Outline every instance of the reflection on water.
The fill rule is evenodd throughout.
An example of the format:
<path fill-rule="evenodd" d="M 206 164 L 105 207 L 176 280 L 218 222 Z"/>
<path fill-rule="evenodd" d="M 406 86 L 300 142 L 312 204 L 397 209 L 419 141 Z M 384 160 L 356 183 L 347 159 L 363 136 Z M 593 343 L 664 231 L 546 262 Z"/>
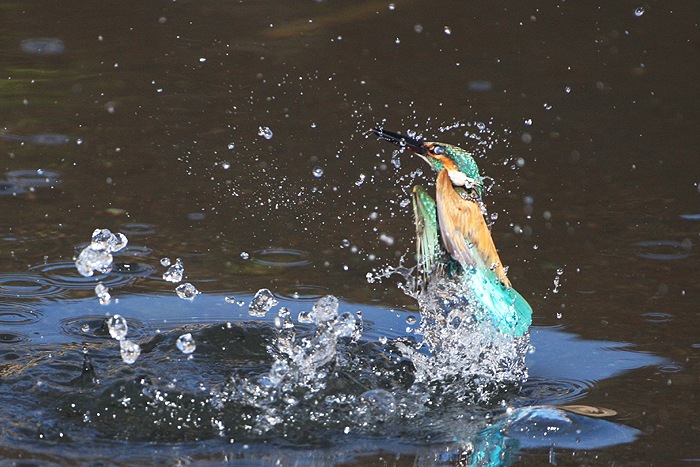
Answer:
<path fill-rule="evenodd" d="M 38 460 L 66 440 L 83 445 L 78 460 L 99 460 L 121 442 L 162 446 L 179 443 L 189 457 L 215 463 L 227 455 L 269 464 L 290 459 L 315 465 L 356 460 L 368 455 L 391 452 L 424 463 L 466 462 L 472 465 L 510 465 L 524 448 L 594 449 L 634 440 L 639 431 L 614 422 L 593 418 L 555 408 L 584 398 L 595 384 L 634 369 L 664 363 L 661 358 L 631 350 L 626 344 L 586 340 L 553 328 L 532 328 L 532 350 L 527 357 L 530 377 L 519 384 L 521 367 L 508 375 L 513 384 L 486 384 L 491 375 L 478 353 L 487 347 L 477 337 L 492 330 L 465 326 L 441 337 L 455 343 L 442 342 L 443 348 L 426 349 L 418 335 L 405 331 L 411 315 L 383 308 L 340 301 L 330 295 L 313 302 L 273 295 L 268 291 L 239 296 L 249 307 L 232 306 L 226 294 L 205 293 L 188 302 L 171 295 L 123 293 L 128 284 L 112 282 L 117 301 L 103 307 L 95 297 L 58 301 L 48 300 L 40 289 L 25 290 L 16 306 L 6 307 L 7 315 L 31 308 L 34 319 L 13 323 L 22 326 L 25 334 L 5 334 L 2 340 L 4 396 L 25 394 L 3 412 L 4 422 L 14 421 L 2 440 L 3 448 L 20 449 L 24 458 Z M 145 452 L 120 453 L 120 462 L 140 462 Z M 507 362 L 507 342 L 491 343 Z M 74 280 L 67 278 L 57 289 L 74 290 Z M 8 346 L 24 340 L 21 352 L 10 351 Z M 110 283 L 114 272 L 91 280 Z M 6 285 L 19 279 L 11 274 L 0 277 Z M 51 268 L 37 271 L 37 279 L 52 273 Z M 165 457 L 174 462 L 183 454 L 171 453 Z M 437 332 L 422 324 L 423 335 Z M 36 439 L 44 440 L 37 452 Z M 451 352 L 451 359 L 439 352 Z"/>

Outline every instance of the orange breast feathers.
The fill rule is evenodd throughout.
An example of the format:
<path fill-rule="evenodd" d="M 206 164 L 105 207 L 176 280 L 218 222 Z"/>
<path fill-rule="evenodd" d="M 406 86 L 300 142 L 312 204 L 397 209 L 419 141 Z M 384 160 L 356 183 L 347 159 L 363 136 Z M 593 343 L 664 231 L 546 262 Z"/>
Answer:
<path fill-rule="evenodd" d="M 463 199 L 455 190 L 450 179 L 447 168 L 443 168 L 438 175 L 436 191 L 436 201 L 439 224 L 443 245 L 452 258 L 460 263 L 464 267 L 472 266 L 492 268 L 500 281 L 510 287 L 510 282 L 507 277 L 479 204 L 475 201 Z"/>

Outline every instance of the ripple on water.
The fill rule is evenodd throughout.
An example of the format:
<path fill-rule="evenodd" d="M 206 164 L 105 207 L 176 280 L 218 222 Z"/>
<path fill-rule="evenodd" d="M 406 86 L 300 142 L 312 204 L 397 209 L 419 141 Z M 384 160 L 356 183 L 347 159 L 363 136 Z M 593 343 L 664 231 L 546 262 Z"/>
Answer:
<path fill-rule="evenodd" d="M 48 145 L 61 145 L 69 143 L 72 139 L 70 137 L 62 134 L 52 134 L 37 134 L 31 136 L 30 140 L 33 144 Z"/>
<path fill-rule="evenodd" d="M 308 253 L 301 250 L 278 248 L 271 248 L 273 247 L 254 251 L 251 257 L 251 260 L 256 263 L 261 265 L 275 267 L 296 267 L 311 264 Z"/>
<path fill-rule="evenodd" d="M 663 323 L 671 321 L 674 317 L 671 313 L 655 312 L 648 312 L 650 313 L 645 313 L 641 315 L 644 319 L 646 321 L 650 323 Z"/>
<path fill-rule="evenodd" d="M 314 301 L 319 299 L 324 296 L 329 294 L 329 289 L 325 287 L 314 285 L 307 285 L 302 284 L 294 286 L 282 288 L 279 293 L 282 297 L 296 300 L 307 301 Z"/>
<path fill-rule="evenodd" d="M 17 333 L 5 331 L 0 332 L 0 345 L 7 344 L 16 344 L 21 342 L 25 342 L 29 340 L 27 336 L 22 333 Z M 12 360 L 16 358 L 11 357 L 6 359 Z M 5 357 L 9 354 L 4 354 L 3 357 Z"/>
<path fill-rule="evenodd" d="M 523 392 L 529 398 L 531 398 L 539 404 L 547 404 L 556 405 L 565 404 L 585 397 L 595 384 L 592 381 L 568 379 L 548 380 L 537 378 L 530 378 L 523 386 Z"/>
<path fill-rule="evenodd" d="M 62 289 L 53 283 L 40 275 L 28 273 L 18 273 L 16 274 L 4 274 L 0 275 L 0 297 L 19 298 L 25 299 L 40 298 L 55 295 L 60 295 Z"/>
<path fill-rule="evenodd" d="M 689 258 L 691 256 L 690 251 L 693 243 L 688 240 L 683 241 L 663 240 L 655 240 L 653 241 L 646 241 L 634 243 L 633 246 L 638 247 L 643 249 L 643 251 L 636 252 L 635 255 L 641 258 L 655 260 L 667 261 L 668 260 L 680 260 Z"/>
<path fill-rule="evenodd" d="M 26 188 L 6 180 L 0 180 L 0 195 L 15 195 L 22 194 L 27 192 Z"/>
<path fill-rule="evenodd" d="M 112 339 L 108 328 L 106 315 L 86 315 L 78 317 L 67 318 L 60 321 L 60 325 L 61 329 L 64 334 L 84 340 L 104 341 L 106 339 Z M 128 326 L 127 338 L 132 339 L 138 339 L 144 337 L 145 333 L 143 323 L 137 319 L 127 317 L 126 319 Z"/>
<path fill-rule="evenodd" d="M 65 44 L 60 38 L 30 38 L 29 39 L 25 39 L 20 42 L 20 50 L 26 53 L 38 55 L 58 55 L 65 52 Z"/>
<path fill-rule="evenodd" d="M 8 301 L 3 301 L 0 305 L 0 325 L 22 325 L 36 323 L 41 319 L 41 313 L 35 310 L 27 304 L 19 303 L 15 303 Z"/>
<path fill-rule="evenodd" d="M 143 257 L 150 257 L 151 253 L 152 253 L 152 249 L 145 246 L 135 245 L 128 245 L 127 247 L 119 251 L 119 256 L 129 256 L 142 258 Z"/>
<path fill-rule="evenodd" d="M 7 182 L 19 187 L 30 188 L 41 188 L 53 186 L 61 182 L 60 177 L 62 176 L 59 172 L 41 169 L 22 169 L 6 172 Z"/>
<path fill-rule="evenodd" d="M 157 231 L 155 225 L 146 223 L 126 223 L 121 226 L 120 229 L 121 232 L 129 237 L 134 236 L 155 234 Z"/>
<path fill-rule="evenodd" d="M 107 287 L 115 287 L 127 285 L 136 277 L 141 277 L 140 273 L 134 274 L 130 272 L 120 272 L 120 266 L 127 263 L 113 263 L 113 273 L 107 274 L 98 274 L 91 277 L 83 277 L 77 271 L 74 262 L 64 261 L 50 262 L 33 267 L 31 271 L 40 274 L 45 283 L 49 284 L 56 288 L 76 290 L 93 290 L 97 282 L 101 282 Z M 141 273 L 146 276 L 150 275 L 154 270 L 153 268 Z M 144 266 L 143 268 L 135 267 L 135 270 L 144 270 L 148 267 Z"/>

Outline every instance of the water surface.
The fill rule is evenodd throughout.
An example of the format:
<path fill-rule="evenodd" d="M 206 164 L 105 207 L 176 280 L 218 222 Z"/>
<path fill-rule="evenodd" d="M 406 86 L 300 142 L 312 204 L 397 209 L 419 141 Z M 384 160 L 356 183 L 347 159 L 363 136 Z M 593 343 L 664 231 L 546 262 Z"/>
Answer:
<path fill-rule="evenodd" d="M 55 2 L 15 2 L 0 7 L 2 61 L 0 165 L 0 344 L 4 427 L 0 455 L 9 461 L 109 463 L 122 464 L 160 459 L 212 463 L 245 458 L 269 463 L 454 464 L 499 445 L 501 463 L 679 463 L 699 460 L 697 295 L 698 187 L 698 88 L 692 84 L 699 68 L 698 6 L 691 2 L 576 4 L 461 2 L 366 2 L 119 2 L 104 6 L 82 1 L 70 8 Z M 405 319 L 418 316 L 415 301 L 397 289 L 398 277 L 368 284 L 367 272 L 412 261 L 413 233 L 409 196 L 412 185 L 432 183 L 428 166 L 365 136 L 377 124 L 471 148 L 484 172 L 497 181 L 485 202 L 498 216 L 492 231 L 512 281 L 535 309 L 527 382 L 485 405 L 451 404 L 411 424 L 371 420 L 369 431 L 344 431 L 345 412 L 330 421 L 289 422 L 263 435 L 231 423 L 241 412 L 200 404 L 232 379 L 268 372 L 272 360 L 266 346 L 275 334 L 274 315 L 285 305 L 302 332 L 313 332 L 296 318 L 326 294 L 340 297 L 339 312 L 363 315 L 362 338 L 340 346 L 340 354 L 372 359 L 386 353 L 382 341 L 416 338 Z M 130 246 L 115 259 L 118 267 L 106 277 L 83 278 L 72 263 L 97 227 L 127 234 Z M 133 365 L 126 365 L 103 322 L 114 313 L 124 316 L 143 352 Z M 201 293 L 191 301 L 178 299 L 173 284 L 163 280 L 162 257 L 184 260 L 186 277 Z M 530 412 L 528 407 L 574 403 L 613 409 L 618 415 L 602 420 L 557 412 Z M 249 316 L 247 306 L 260 288 L 268 288 L 280 302 L 264 319 Z M 571 443 L 563 428 L 555 443 L 537 431 L 538 419 L 580 428 L 586 435 Z M 176 338 L 189 331 L 198 344 L 191 358 L 176 349 Z M 93 290 L 99 279 L 110 288 L 112 303 L 101 306 Z M 334 380 L 340 393 L 362 395 L 346 375 Z M 246 346 L 229 347 L 243 335 L 251 336 Z M 300 426 L 298 439 L 288 439 L 292 428 Z"/>

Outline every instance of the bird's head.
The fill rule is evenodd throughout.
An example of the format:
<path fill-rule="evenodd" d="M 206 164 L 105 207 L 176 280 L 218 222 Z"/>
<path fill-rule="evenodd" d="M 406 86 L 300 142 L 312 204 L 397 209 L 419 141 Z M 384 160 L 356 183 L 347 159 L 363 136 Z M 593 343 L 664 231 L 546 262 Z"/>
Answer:
<path fill-rule="evenodd" d="M 469 188 L 476 188 L 477 192 L 481 195 L 483 180 L 479 172 L 479 168 L 470 153 L 459 147 L 445 143 L 424 141 L 423 139 L 392 132 L 377 127 L 372 132 L 381 139 L 388 141 L 400 147 L 408 150 L 418 155 L 432 166 L 437 173 L 446 168 L 454 185 L 460 185 Z"/>

